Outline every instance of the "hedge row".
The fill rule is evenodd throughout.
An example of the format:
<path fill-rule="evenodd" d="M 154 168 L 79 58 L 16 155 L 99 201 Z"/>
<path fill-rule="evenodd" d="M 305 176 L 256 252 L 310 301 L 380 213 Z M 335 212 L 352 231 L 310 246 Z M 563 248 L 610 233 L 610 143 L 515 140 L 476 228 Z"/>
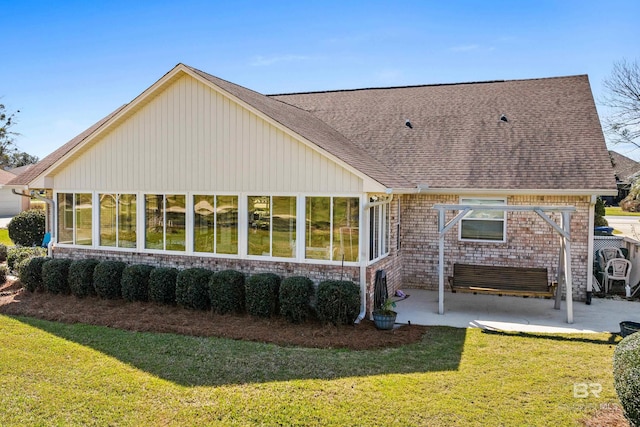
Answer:
<path fill-rule="evenodd" d="M 52 293 L 72 294 L 80 298 L 95 295 L 103 299 L 124 299 L 128 301 L 151 301 L 162 304 L 175 305 L 194 310 L 211 310 L 220 314 L 245 312 L 256 317 L 284 316 L 291 323 L 301 323 L 312 317 L 315 313 L 323 323 L 352 324 L 360 311 L 360 289 L 355 283 L 348 281 L 323 281 L 318 286 L 315 311 L 311 303 L 315 295 L 313 282 L 309 278 L 298 276 L 284 279 L 273 273 L 254 274 L 246 280 L 242 273 L 232 270 L 216 272 L 201 268 L 192 268 L 180 270 L 164 267 L 155 268 L 147 265 L 127 265 L 123 262 L 113 261 L 50 259 L 43 256 L 27 259 L 20 273 L 20 280 L 29 292 L 44 291 Z"/>

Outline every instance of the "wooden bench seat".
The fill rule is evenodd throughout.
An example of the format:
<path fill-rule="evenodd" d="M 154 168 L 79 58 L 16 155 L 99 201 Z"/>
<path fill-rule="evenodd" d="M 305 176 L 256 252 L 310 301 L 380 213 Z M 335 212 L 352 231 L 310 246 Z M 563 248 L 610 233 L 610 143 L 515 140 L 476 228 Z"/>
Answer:
<path fill-rule="evenodd" d="M 453 292 L 466 292 L 529 297 L 554 297 L 556 284 L 549 284 L 547 268 L 531 268 L 473 265 L 455 263 L 454 268 L 454 275 L 449 277 L 449 283 Z"/>

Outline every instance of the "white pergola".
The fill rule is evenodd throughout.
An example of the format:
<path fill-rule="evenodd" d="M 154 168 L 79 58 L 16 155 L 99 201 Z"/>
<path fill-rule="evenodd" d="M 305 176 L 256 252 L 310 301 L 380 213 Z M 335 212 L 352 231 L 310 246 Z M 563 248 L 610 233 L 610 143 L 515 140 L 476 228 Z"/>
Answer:
<path fill-rule="evenodd" d="M 560 235 L 560 253 L 558 267 L 558 287 L 556 291 L 555 309 L 560 309 L 563 282 L 566 290 L 567 323 L 573 323 L 572 273 L 571 266 L 570 214 L 577 209 L 572 206 L 537 206 L 458 204 L 453 205 L 443 204 L 435 204 L 432 208 L 438 210 L 439 256 L 438 264 L 439 278 L 438 298 L 439 302 L 438 310 L 439 314 L 444 314 L 444 238 L 447 232 L 453 228 L 466 214 L 475 210 L 492 210 L 507 212 L 518 212 L 527 211 L 536 213 Z M 557 212 L 561 214 L 559 225 L 544 212 Z M 446 223 L 446 211 L 454 211 L 459 212 L 450 221 Z"/>

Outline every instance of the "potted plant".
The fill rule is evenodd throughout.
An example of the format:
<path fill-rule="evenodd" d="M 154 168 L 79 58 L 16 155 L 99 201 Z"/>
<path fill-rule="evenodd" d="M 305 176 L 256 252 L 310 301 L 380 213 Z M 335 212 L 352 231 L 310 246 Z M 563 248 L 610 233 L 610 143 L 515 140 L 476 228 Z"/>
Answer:
<path fill-rule="evenodd" d="M 375 326 L 379 329 L 384 330 L 388 330 L 392 329 L 395 323 L 396 318 L 397 314 L 393 309 L 396 305 L 394 301 L 389 298 L 387 298 L 381 306 L 373 311 L 373 315 Z"/>

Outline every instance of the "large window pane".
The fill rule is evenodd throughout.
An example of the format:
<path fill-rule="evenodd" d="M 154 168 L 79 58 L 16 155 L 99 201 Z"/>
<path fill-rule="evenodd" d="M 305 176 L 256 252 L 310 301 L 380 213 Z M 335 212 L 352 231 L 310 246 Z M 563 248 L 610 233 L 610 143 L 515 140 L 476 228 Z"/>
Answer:
<path fill-rule="evenodd" d="M 186 197 L 183 195 L 166 195 L 166 250 L 181 251 L 185 251 L 186 247 Z"/>
<path fill-rule="evenodd" d="M 238 196 L 216 196 L 216 252 L 220 254 L 238 254 Z"/>
<path fill-rule="evenodd" d="M 163 249 L 164 233 L 164 199 L 163 195 L 153 195 L 147 194 L 145 197 L 145 248 L 150 249 Z"/>
<path fill-rule="evenodd" d="M 199 252 L 205 252 L 214 253 L 215 216 L 215 207 L 214 196 L 202 195 L 196 195 L 194 198 L 194 251 Z"/>
<path fill-rule="evenodd" d="M 344 255 L 344 261 L 357 261 L 359 253 L 359 236 L 358 232 L 359 220 L 359 200 L 356 198 L 349 198 L 335 197 L 333 207 L 333 232 L 334 260 L 342 260 Z"/>
<path fill-rule="evenodd" d="M 104 246 L 115 247 L 117 243 L 117 204 L 116 195 L 112 194 L 99 194 L 100 205 L 100 209 L 99 213 L 100 217 L 100 231 L 99 242 L 100 246 Z"/>
<path fill-rule="evenodd" d="M 73 193 L 60 193 L 58 196 L 58 242 L 65 244 L 73 244 Z"/>
<path fill-rule="evenodd" d="M 249 219 L 248 244 L 248 255 L 259 255 L 270 256 L 270 196 L 250 196 L 248 199 Z"/>
<path fill-rule="evenodd" d="M 135 248 L 137 244 L 136 223 L 136 194 L 120 194 L 118 200 L 118 246 L 124 248 Z"/>
<path fill-rule="evenodd" d="M 272 199 L 273 210 L 272 208 L 272 256 L 277 257 L 295 257 L 296 241 L 296 197 L 278 197 L 274 196 Z"/>
<path fill-rule="evenodd" d="M 92 195 L 85 193 L 75 194 L 76 202 L 76 244 L 81 245 L 92 245 Z"/>
<path fill-rule="evenodd" d="M 307 197 L 306 199 L 305 252 L 305 258 L 310 259 L 330 260 L 331 236 L 331 197 Z"/>

